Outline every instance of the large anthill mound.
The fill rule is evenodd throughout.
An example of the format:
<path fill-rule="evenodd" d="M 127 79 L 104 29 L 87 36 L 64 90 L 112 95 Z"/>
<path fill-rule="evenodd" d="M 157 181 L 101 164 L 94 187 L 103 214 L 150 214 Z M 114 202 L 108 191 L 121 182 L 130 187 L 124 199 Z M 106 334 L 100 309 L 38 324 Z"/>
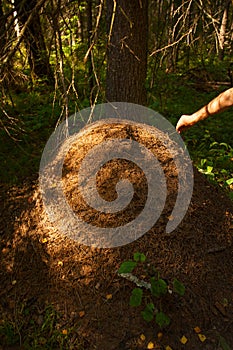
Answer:
<path fill-rule="evenodd" d="M 1 186 L 1 217 L 0 221 L 1 245 L 0 249 L 1 257 L 0 325 L 8 323 L 15 326 L 16 343 L 28 339 L 32 342 L 34 332 L 42 329 L 49 305 L 58 312 L 59 318 L 56 325 L 58 338 L 66 335 L 66 348 L 92 350 L 146 349 L 149 342 L 157 343 L 157 349 L 163 349 L 168 344 L 174 349 L 182 349 L 180 339 L 184 334 L 188 340 L 185 347 L 189 349 L 217 349 L 223 338 L 233 348 L 233 307 L 232 210 L 232 204 L 219 189 L 213 186 L 198 172 L 194 170 L 194 189 L 191 202 L 186 215 L 181 224 L 172 233 L 167 234 L 165 228 L 168 221 L 173 220 L 171 213 L 177 197 L 177 169 L 172 156 L 160 139 L 141 127 L 120 124 L 105 128 L 98 125 L 73 144 L 65 158 L 62 176 L 63 189 L 68 203 L 76 215 L 90 224 L 100 227 L 116 227 L 136 218 L 140 213 L 147 199 L 147 182 L 142 170 L 132 162 L 120 159 L 113 159 L 103 166 L 96 176 L 98 193 L 107 201 L 113 201 L 117 198 L 116 185 L 121 179 L 129 179 L 133 185 L 134 193 L 132 201 L 125 209 L 118 213 L 101 213 L 87 205 L 81 194 L 77 174 L 81 163 L 90 149 L 108 138 L 119 138 L 133 140 L 141 143 L 156 155 L 166 176 L 167 193 L 165 206 L 159 219 L 151 230 L 132 243 L 116 248 L 94 248 L 80 244 L 60 232 L 46 217 L 37 181 L 27 181 L 20 188 Z M 183 298 L 178 298 L 172 294 L 158 301 L 167 315 L 171 318 L 171 323 L 163 332 L 163 339 L 157 340 L 158 326 L 153 322 L 148 324 L 142 318 L 140 313 L 143 307 L 133 308 L 129 306 L 129 297 L 135 284 L 118 276 L 117 270 L 123 261 L 132 258 L 134 252 L 142 252 L 147 256 L 148 266 L 148 276 L 139 276 L 147 280 L 156 271 L 169 282 L 177 277 L 186 287 L 186 292 Z M 202 332 L 207 339 L 202 343 L 194 330 L 196 326 L 200 327 Z M 6 342 L 6 338 L 0 333 L 0 343 Z M 145 334 L 145 341 L 140 335 Z M 5 344 L 2 349 L 8 349 Z"/>
<path fill-rule="evenodd" d="M 156 169 L 160 166 L 165 175 L 165 187 L 158 173 L 151 185 L 157 190 L 155 190 L 158 202 L 151 203 L 147 211 L 146 221 L 149 217 L 155 215 L 155 206 L 160 204 L 161 198 L 165 196 L 166 200 L 164 207 L 161 207 L 161 220 L 159 226 L 165 225 L 168 220 L 173 218 L 171 214 L 177 197 L 178 181 L 177 172 L 177 166 L 173 159 L 173 155 L 178 152 L 174 143 L 164 134 L 160 131 L 152 127 L 143 127 L 143 124 L 137 124 L 133 123 L 129 124 L 124 123 L 106 124 L 102 122 L 98 122 L 93 124 L 77 141 L 75 140 L 66 155 L 63 166 L 63 189 L 67 200 L 72 209 L 80 219 L 93 226 L 109 228 L 113 228 L 122 226 L 132 221 L 139 216 L 146 203 L 150 199 L 148 195 L 150 188 L 148 184 L 149 179 L 149 175 L 155 173 Z M 120 181 L 124 180 L 128 180 L 133 187 L 133 196 L 129 204 L 124 207 L 120 210 L 115 210 L 110 213 L 95 209 L 95 200 L 94 195 L 90 198 L 92 205 L 88 204 L 82 194 L 83 185 L 90 180 L 90 177 L 94 177 L 94 184 L 88 185 L 97 188 L 96 195 L 104 199 L 104 203 L 109 202 L 110 204 L 118 198 L 118 194 L 116 188 Z M 85 172 L 81 179 L 76 175 L 79 174 L 80 168 L 90 151 L 93 153 L 90 158 L 88 164 L 85 163 Z M 144 153 L 149 150 L 151 152 L 150 157 L 141 167 L 141 158 L 146 159 L 149 155 Z M 116 141 L 113 147 L 118 150 L 112 149 L 112 146 L 105 141 L 112 140 Z M 93 163 L 101 165 L 96 173 L 96 167 L 91 168 Z M 182 161 L 183 166 L 188 160 L 183 154 Z M 137 144 L 143 145 L 143 149 L 135 149 Z M 153 156 L 160 162 L 156 165 L 153 161 Z M 145 224 L 142 219 L 141 226 Z M 101 241 L 96 243 L 101 246 Z M 111 246 L 111 242 L 105 242 Z M 96 149 L 95 146 L 102 146 Z M 180 147 L 180 152 L 184 152 Z M 87 226 L 87 231 L 91 227 Z M 127 235 L 131 234 L 128 230 Z M 119 243 L 121 242 L 118 236 Z"/>

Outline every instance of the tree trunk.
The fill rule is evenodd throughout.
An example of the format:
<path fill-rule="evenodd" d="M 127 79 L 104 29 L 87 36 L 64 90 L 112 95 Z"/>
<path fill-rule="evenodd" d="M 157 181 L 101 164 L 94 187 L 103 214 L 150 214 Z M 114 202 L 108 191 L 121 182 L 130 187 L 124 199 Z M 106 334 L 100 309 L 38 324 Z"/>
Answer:
<path fill-rule="evenodd" d="M 222 18 L 219 35 L 219 59 L 222 61 L 224 57 L 224 48 L 226 33 L 227 26 L 228 14 L 230 4 L 230 0 L 226 0 L 225 5 L 225 6 Z"/>
<path fill-rule="evenodd" d="M 169 5 L 170 5 L 168 9 L 169 12 L 168 17 L 168 45 L 172 46 L 168 48 L 167 50 L 168 52 L 166 60 L 166 71 L 167 73 L 171 73 L 174 72 L 175 69 L 174 64 L 175 50 L 175 46 L 173 46 L 172 45 L 175 40 L 175 35 L 173 27 L 174 23 L 174 11 L 175 5 L 173 0 L 171 0 Z"/>
<path fill-rule="evenodd" d="M 38 14 L 36 14 L 33 20 L 28 27 L 28 32 L 27 30 L 28 36 L 27 43 L 29 54 L 29 62 L 32 73 L 37 77 L 46 78 L 44 77 L 52 78 L 52 74 L 50 65 L 43 34 L 40 21 L 40 18 Z"/>
<path fill-rule="evenodd" d="M 128 1 L 122 0 L 107 0 L 107 12 L 108 34 L 109 36 L 107 54 L 106 101 L 130 102 L 145 105 L 147 102 L 145 83 L 147 68 L 147 48 L 148 26 L 148 0 L 132 0 Z"/>
<path fill-rule="evenodd" d="M 89 49 L 91 45 L 92 31 L 92 0 L 87 0 L 87 23 L 88 47 Z M 93 96 L 92 96 L 94 84 L 93 74 L 92 57 L 92 53 L 90 52 L 88 56 L 88 74 L 89 88 L 91 103 L 93 102 Z"/>
<path fill-rule="evenodd" d="M 0 57 L 2 57 L 4 53 L 5 49 L 6 41 L 6 23 L 3 11 L 3 7 L 2 0 L 0 0 Z"/>
<path fill-rule="evenodd" d="M 76 36 L 78 40 L 79 38 L 83 44 L 84 42 L 84 30 L 85 32 L 84 25 L 84 20 L 82 11 L 81 6 L 81 2 L 82 1 L 78 0 L 78 6 L 77 11 L 78 15 L 77 26 Z"/>
<path fill-rule="evenodd" d="M 28 59 L 31 71 L 31 75 L 36 77 L 43 78 L 47 77 L 49 80 L 53 79 L 51 69 L 49 62 L 49 58 L 47 52 L 44 37 L 42 30 L 39 13 L 37 12 L 33 15 L 33 19 L 28 23 L 25 33 L 24 39 L 25 43 L 28 53 Z M 15 7 L 19 17 L 19 21 L 22 25 L 26 24 L 32 11 L 36 4 L 36 0 L 33 0 L 28 2 L 20 0 L 15 0 Z"/>

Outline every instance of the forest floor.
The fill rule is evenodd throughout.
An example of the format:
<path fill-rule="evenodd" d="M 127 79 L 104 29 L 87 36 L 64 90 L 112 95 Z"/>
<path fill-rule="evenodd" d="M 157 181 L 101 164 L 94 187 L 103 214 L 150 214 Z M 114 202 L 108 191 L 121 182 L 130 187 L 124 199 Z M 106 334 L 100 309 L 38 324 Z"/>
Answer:
<path fill-rule="evenodd" d="M 233 348 L 233 220 L 233 205 L 223 191 L 209 183 L 203 175 L 194 170 L 194 187 L 190 206 L 180 225 L 170 234 L 165 233 L 165 226 L 169 217 L 169 206 L 174 205 L 175 174 L 168 157 L 163 162 L 166 174 L 174 183 L 168 191 L 168 207 L 151 230 L 132 243 L 117 248 L 95 248 L 80 244 L 60 233 L 48 220 L 45 214 L 37 179 L 29 179 L 19 186 L 0 185 L 0 232 L 1 236 L 0 249 L 1 264 L 0 277 L 0 349 L 34 349 L 123 350 L 162 349 L 195 349 L 224 350 Z M 145 253 L 147 260 L 148 276 L 139 276 L 146 279 L 155 270 L 169 283 L 176 277 L 187 287 L 183 297 L 179 297 L 172 293 L 157 301 L 171 320 L 170 325 L 161 330 L 154 321 L 148 323 L 142 319 L 141 312 L 145 305 L 134 307 L 129 306 L 129 299 L 135 284 L 123 278 L 116 272 L 123 261 L 132 259 L 135 252 Z M 73 153 L 72 149 L 66 160 L 63 176 L 67 197 L 74 209 L 78 211 L 80 207 L 80 200 L 73 196 L 76 187 L 72 181 Z M 138 192 L 146 190 L 140 173 L 132 172 L 135 183 L 139 183 Z M 156 148 L 158 152 L 160 148 L 151 137 L 145 141 L 151 149 Z M 109 172 L 101 174 L 100 182 L 104 183 Z M 95 136 L 93 140 L 100 140 L 100 132 Z M 161 159 L 165 157 L 161 149 Z M 82 213 L 90 208 L 82 208 Z M 118 162 L 115 166 L 118 174 Z"/>

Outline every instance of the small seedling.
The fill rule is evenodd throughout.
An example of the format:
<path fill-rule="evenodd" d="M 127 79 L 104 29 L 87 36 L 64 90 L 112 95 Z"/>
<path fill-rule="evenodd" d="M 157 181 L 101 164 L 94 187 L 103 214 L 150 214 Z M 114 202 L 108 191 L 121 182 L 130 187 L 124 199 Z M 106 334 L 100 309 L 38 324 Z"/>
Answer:
<path fill-rule="evenodd" d="M 182 297 L 185 293 L 185 286 L 179 280 L 175 278 L 171 283 L 172 287 L 169 286 L 168 282 L 164 279 L 160 277 L 159 273 L 155 272 L 155 276 L 150 277 L 148 283 L 144 280 L 139 279 L 137 276 L 132 274 L 138 265 L 142 266 L 145 272 L 145 275 L 148 275 L 145 262 L 146 262 L 146 256 L 142 253 L 138 252 L 134 254 L 133 260 L 126 261 L 122 263 L 118 271 L 119 275 L 135 283 L 137 287 L 133 289 L 130 298 L 129 304 L 133 307 L 137 307 L 142 305 L 143 300 L 148 300 L 148 295 L 147 298 L 143 298 L 143 290 L 145 289 L 149 290 L 150 294 L 150 302 L 146 301 L 144 310 L 141 313 L 144 320 L 148 322 L 152 321 L 154 319 L 157 324 L 161 329 L 169 325 L 171 321 L 169 317 L 162 310 L 162 300 L 165 295 L 172 294 L 173 292 Z M 156 299 L 160 302 L 158 303 L 155 303 Z M 159 304 L 159 308 L 154 305 Z M 152 270 L 156 271 L 155 269 Z"/>

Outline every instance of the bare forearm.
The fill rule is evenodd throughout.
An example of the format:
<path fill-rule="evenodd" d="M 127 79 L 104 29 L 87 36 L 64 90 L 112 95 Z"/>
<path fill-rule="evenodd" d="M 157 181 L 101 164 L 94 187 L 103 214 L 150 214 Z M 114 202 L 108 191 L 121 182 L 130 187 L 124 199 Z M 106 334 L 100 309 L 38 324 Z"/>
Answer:
<path fill-rule="evenodd" d="M 222 112 L 229 107 L 233 105 L 233 88 L 232 88 L 225 91 L 219 95 L 211 101 L 205 106 L 203 107 L 195 113 L 193 114 L 193 118 L 196 122 L 204 119 L 208 117 L 209 116 Z"/>
<path fill-rule="evenodd" d="M 182 115 L 178 122 L 176 126 L 176 131 L 180 132 L 190 127 L 200 121 L 208 117 L 209 116 L 222 112 L 226 109 L 232 106 L 233 106 L 233 88 L 230 88 L 219 95 L 199 110 L 191 115 Z"/>

